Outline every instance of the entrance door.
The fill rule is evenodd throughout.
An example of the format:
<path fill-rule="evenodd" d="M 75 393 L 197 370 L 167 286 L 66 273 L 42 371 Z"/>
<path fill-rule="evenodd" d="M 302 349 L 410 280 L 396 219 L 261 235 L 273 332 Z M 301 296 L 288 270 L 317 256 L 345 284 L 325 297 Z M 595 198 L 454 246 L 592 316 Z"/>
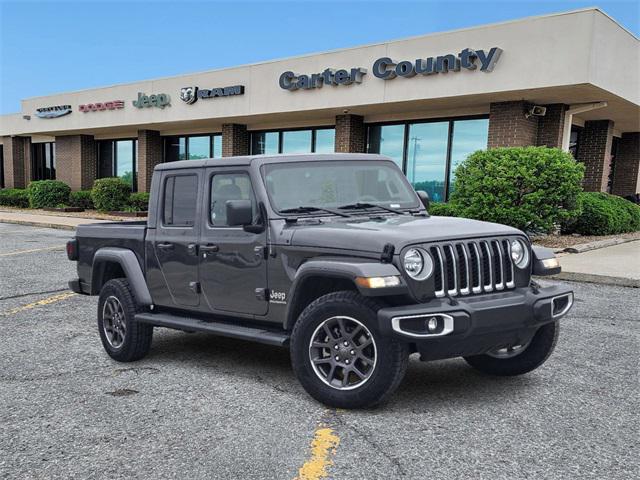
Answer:
<path fill-rule="evenodd" d="M 200 276 L 202 295 L 211 311 L 229 312 L 253 315 L 263 315 L 267 313 L 268 305 L 264 298 L 257 298 L 256 289 L 267 289 L 267 268 L 264 256 L 264 248 L 266 244 L 266 232 L 258 233 L 247 232 L 241 227 L 228 225 L 226 215 L 226 202 L 230 200 L 250 200 L 253 206 L 254 222 L 257 223 L 259 218 L 254 192 L 248 172 L 228 169 L 211 169 L 207 171 L 205 191 L 207 198 L 199 244 Z"/>
<path fill-rule="evenodd" d="M 164 282 L 171 298 L 158 298 L 156 304 L 168 306 L 197 306 L 199 302 L 198 279 L 198 253 L 197 246 L 199 230 L 197 220 L 200 211 L 198 189 L 199 191 L 201 172 L 193 170 L 187 173 L 166 173 L 162 180 L 162 205 L 160 209 L 160 216 L 155 234 L 152 240 L 152 248 L 161 271 Z"/>

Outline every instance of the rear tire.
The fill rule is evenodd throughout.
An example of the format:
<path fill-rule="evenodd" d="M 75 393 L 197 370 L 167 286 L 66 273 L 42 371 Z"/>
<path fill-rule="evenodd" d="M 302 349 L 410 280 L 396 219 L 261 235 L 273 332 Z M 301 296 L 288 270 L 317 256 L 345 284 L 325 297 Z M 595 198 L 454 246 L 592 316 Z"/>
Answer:
<path fill-rule="evenodd" d="M 377 312 L 380 307 L 378 303 L 353 291 L 342 291 L 324 295 L 307 306 L 298 319 L 292 331 L 290 352 L 293 369 L 304 389 L 315 399 L 329 406 L 347 409 L 369 407 L 384 401 L 396 390 L 403 378 L 408 364 L 408 346 L 380 333 L 377 327 Z"/>
<path fill-rule="evenodd" d="M 539 328 L 532 338 L 529 344 L 520 352 L 509 358 L 497 358 L 496 354 L 492 355 L 488 354 L 464 357 L 467 363 L 481 372 L 492 375 L 501 376 L 513 376 L 525 374 L 534 370 L 543 364 L 549 357 L 552 353 L 557 343 L 559 335 L 559 323 L 555 321 Z"/>
<path fill-rule="evenodd" d="M 111 358 L 120 362 L 130 362 L 138 360 L 146 356 L 151 346 L 153 331 L 153 326 L 135 321 L 135 314 L 141 312 L 142 308 L 136 301 L 127 279 L 112 279 L 105 284 L 100 293 L 98 305 L 98 317 L 97 322 L 100 337 L 104 348 Z"/>

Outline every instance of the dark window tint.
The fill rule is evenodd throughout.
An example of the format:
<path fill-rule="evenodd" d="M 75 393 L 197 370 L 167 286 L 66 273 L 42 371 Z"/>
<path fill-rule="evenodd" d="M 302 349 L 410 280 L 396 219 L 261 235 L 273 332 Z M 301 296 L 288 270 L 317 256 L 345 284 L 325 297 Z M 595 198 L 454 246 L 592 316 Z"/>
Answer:
<path fill-rule="evenodd" d="M 56 178 L 55 166 L 55 143 L 48 142 L 46 143 L 35 143 L 31 145 L 31 180 L 51 180 Z"/>
<path fill-rule="evenodd" d="M 169 176 L 165 181 L 163 211 L 163 224 L 166 226 L 193 226 L 195 220 L 197 200 L 197 190 L 198 188 L 196 175 Z"/>
<path fill-rule="evenodd" d="M 4 188 L 5 187 L 4 178 L 4 166 L 3 151 L 3 147 L 4 146 L 0 145 L 0 188 Z"/>
<path fill-rule="evenodd" d="M 248 175 L 244 173 L 232 173 L 230 174 L 220 174 L 213 176 L 211 184 L 211 197 L 210 218 L 212 226 L 227 226 L 226 207 L 227 201 L 232 200 L 251 200 L 255 219 L 257 208 L 250 180 Z"/>

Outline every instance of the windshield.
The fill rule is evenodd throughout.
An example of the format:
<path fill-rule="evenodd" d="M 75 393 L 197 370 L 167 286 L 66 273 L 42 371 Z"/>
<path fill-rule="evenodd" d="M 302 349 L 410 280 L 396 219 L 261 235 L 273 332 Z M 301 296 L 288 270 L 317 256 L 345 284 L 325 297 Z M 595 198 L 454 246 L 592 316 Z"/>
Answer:
<path fill-rule="evenodd" d="M 418 207 L 417 197 L 400 171 L 390 163 L 378 161 L 362 161 L 328 162 L 308 161 L 306 162 L 267 164 L 264 168 L 265 185 L 273 207 L 279 212 L 300 207 L 337 208 L 360 203 L 397 209 Z"/>

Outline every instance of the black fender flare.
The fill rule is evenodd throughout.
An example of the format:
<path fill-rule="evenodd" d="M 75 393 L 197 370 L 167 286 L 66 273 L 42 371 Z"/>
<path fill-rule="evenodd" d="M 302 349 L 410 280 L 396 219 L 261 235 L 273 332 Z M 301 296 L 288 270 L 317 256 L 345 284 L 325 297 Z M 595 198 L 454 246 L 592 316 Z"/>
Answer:
<path fill-rule="evenodd" d="M 104 247 L 97 250 L 94 256 L 92 267 L 92 291 L 95 290 L 94 285 L 97 285 L 97 277 L 100 263 L 109 262 L 116 263 L 120 265 L 134 293 L 136 300 L 142 305 L 152 305 L 153 303 L 141 266 L 135 253 L 131 250 L 123 248 L 113 247 Z"/>
<path fill-rule="evenodd" d="M 345 279 L 353 282 L 357 290 L 364 296 L 384 296 L 408 294 L 408 289 L 400 272 L 393 264 L 364 259 L 323 258 L 310 260 L 302 264 L 295 274 L 293 281 L 289 290 L 286 317 L 284 325 L 284 329 L 291 329 L 296 320 L 294 314 L 297 300 L 300 296 L 300 287 L 306 279 L 313 276 L 320 277 Z M 354 280 L 358 277 L 385 277 L 388 276 L 400 276 L 400 286 L 371 289 L 359 286 Z"/>

